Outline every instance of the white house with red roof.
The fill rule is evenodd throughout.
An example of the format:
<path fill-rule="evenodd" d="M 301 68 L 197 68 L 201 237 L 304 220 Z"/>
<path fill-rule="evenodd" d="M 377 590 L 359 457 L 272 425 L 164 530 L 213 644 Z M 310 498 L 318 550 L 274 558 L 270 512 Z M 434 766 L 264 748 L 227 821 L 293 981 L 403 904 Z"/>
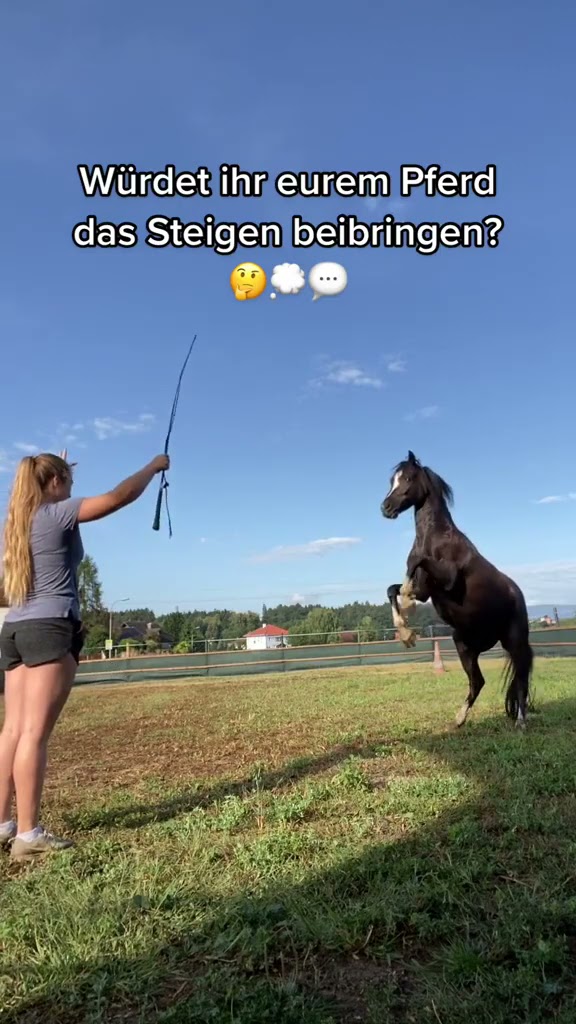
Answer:
<path fill-rule="evenodd" d="M 280 627 L 269 624 L 263 624 L 261 627 L 245 635 L 247 650 L 275 649 L 287 646 L 288 631 Z"/>

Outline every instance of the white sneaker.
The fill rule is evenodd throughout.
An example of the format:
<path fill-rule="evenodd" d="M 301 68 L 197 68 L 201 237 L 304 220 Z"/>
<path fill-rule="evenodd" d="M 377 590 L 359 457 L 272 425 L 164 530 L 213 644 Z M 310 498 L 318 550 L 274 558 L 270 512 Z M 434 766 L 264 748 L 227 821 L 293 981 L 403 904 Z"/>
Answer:
<path fill-rule="evenodd" d="M 72 848 L 74 845 L 72 840 L 62 839 L 43 829 L 41 834 L 32 840 L 27 841 L 17 836 L 12 843 L 10 858 L 15 861 L 29 861 L 33 860 L 37 857 L 45 855 L 49 853 Z"/>
<path fill-rule="evenodd" d="M 6 847 L 15 837 L 17 833 L 17 828 L 15 822 L 11 822 L 6 826 L 0 828 L 0 847 Z"/>

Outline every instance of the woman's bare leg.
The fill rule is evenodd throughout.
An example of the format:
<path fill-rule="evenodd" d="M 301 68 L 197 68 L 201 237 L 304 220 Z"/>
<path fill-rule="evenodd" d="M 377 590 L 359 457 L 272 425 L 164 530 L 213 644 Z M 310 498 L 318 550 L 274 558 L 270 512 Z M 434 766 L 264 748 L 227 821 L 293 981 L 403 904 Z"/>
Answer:
<path fill-rule="evenodd" d="M 13 774 L 13 762 L 21 731 L 23 700 L 24 691 L 23 678 L 26 670 L 23 665 L 5 672 L 4 697 L 4 721 L 2 731 L 0 735 L 0 823 L 8 822 L 11 818 L 14 791 Z"/>
<path fill-rule="evenodd" d="M 25 668 L 22 682 L 23 688 L 20 733 L 14 756 L 12 773 L 15 787 L 18 816 L 18 834 L 33 831 L 39 825 L 39 815 L 46 768 L 48 741 L 60 714 L 68 698 L 75 675 L 77 666 L 72 654 L 59 661 L 32 668 Z"/>

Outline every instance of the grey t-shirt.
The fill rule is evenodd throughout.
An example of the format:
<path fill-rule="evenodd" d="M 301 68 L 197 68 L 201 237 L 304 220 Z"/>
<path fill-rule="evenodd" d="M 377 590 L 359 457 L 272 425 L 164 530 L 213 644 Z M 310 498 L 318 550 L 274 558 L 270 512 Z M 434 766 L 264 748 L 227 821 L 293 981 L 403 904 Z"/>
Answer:
<path fill-rule="evenodd" d="M 30 540 L 33 563 L 33 582 L 30 594 L 23 605 L 12 607 L 6 616 L 6 622 L 44 618 L 65 618 L 71 615 L 76 619 L 80 618 L 77 571 L 84 554 L 78 521 L 78 514 L 83 498 L 69 498 L 59 502 L 42 504 L 32 520 Z"/>

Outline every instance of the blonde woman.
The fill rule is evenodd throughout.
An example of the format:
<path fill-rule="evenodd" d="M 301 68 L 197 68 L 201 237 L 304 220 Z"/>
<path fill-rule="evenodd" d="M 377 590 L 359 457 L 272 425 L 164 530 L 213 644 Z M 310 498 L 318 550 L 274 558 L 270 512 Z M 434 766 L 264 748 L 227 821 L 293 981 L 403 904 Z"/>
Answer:
<path fill-rule="evenodd" d="M 0 846 L 11 846 L 12 860 L 32 860 L 40 855 L 74 845 L 45 831 L 39 820 L 49 738 L 69 695 L 83 643 L 76 572 L 84 554 L 79 525 L 104 518 L 140 498 L 156 474 L 169 469 L 169 456 L 161 455 L 106 494 L 89 498 L 71 497 L 73 470 L 65 451 L 60 456 L 45 454 L 23 458 L 15 476 L 4 531 L 4 590 L 10 608 L 0 632 L 0 668 L 5 674 L 5 717 L 0 739 Z M 17 822 L 11 818 L 13 796 L 16 796 Z"/>

